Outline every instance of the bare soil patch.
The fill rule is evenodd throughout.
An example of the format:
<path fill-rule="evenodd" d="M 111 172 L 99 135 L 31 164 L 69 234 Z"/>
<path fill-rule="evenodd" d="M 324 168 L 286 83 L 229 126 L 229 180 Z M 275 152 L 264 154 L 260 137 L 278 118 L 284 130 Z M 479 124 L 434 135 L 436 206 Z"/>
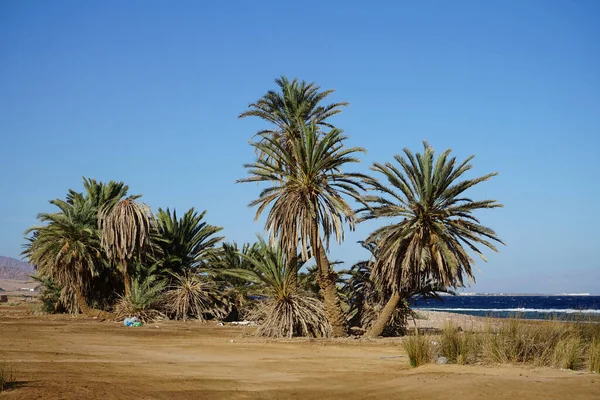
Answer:
<path fill-rule="evenodd" d="M 355 339 L 270 341 L 247 336 L 255 328 L 247 327 L 220 327 L 213 324 L 166 322 L 128 329 L 119 323 L 60 315 L 30 316 L 26 305 L 12 306 L 0 305 L 0 361 L 6 361 L 13 367 L 17 381 L 16 388 L 0 394 L 0 399 L 337 399 L 445 399 L 450 398 L 473 399 L 501 399 L 510 398 L 533 399 L 597 399 L 600 393 L 600 376 L 582 372 L 562 371 L 543 368 L 432 365 L 410 370 L 400 339 L 360 340 Z"/>

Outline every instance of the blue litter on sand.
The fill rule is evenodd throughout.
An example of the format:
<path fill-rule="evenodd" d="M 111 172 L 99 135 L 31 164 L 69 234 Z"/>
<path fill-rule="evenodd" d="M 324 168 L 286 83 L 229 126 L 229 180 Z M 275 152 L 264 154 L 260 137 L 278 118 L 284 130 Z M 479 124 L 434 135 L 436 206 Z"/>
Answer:
<path fill-rule="evenodd" d="M 124 326 L 128 327 L 135 326 L 142 326 L 142 322 L 136 317 L 132 317 L 130 318 L 125 318 L 124 321 Z"/>

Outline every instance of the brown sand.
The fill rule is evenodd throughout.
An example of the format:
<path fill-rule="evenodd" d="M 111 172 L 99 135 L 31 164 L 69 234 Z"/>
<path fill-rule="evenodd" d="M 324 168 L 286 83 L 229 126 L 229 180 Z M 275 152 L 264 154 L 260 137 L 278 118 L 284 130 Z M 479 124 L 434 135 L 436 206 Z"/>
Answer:
<path fill-rule="evenodd" d="M 432 365 L 410 370 L 399 339 L 372 340 L 312 340 L 268 341 L 246 336 L 254 328 L 222 327 L 211 324 L 164 322 L 136 328 L 126 328 L 117 323 L 62 316 L 30 316 L 26 314 L 26 306 L 2 306 L 0 310 L 0 362 L 7 360 L 14 370 L 18 381 L 17 387 L 0 394 L 0 399 L 337 399 L 504 399 L 600 399 L 600 376 L 587 373 L 538 368 L 507 366 L 488 367 L 478 366 Z"/>

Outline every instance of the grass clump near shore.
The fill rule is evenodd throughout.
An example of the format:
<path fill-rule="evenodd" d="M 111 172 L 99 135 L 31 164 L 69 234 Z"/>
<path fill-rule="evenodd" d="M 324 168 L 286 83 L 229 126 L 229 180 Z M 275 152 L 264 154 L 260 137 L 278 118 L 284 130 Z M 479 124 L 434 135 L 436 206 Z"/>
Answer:
<path fill-rule="evenodd" d="M 408 355 L 409 361 L 409 365 L 414 368 L 428 363 L 432 361 L 433 349 L 431 337 L 427 335 L 417 335 L 407 337 L 403 342 L 403 346 Z"/>
<path fill-rule="evenodd" d="M 451 322 L 448 322 L 442 330 L 439 345 L 439 354 L 447 358 L 448 362 L 460 364 L 470 364 L 475 362 L 480 352 L 480 339 L 474 332 L 464 332 Z"/>
<path fill-rule="evenodd" d="M 431 353 L 430 360 L 442 356 L 447 358 L 448 362 L 459 364 L 523 364 L 575 370 L 582 370 L 587 365 L 591 372 L 600 372 L 600 324 L 589 322 L 576 323 L 559 321 L 527 321 L 517 317 L 506 320 L 491 320 L 486 328 L 481 332 L 473 331 L 464 332 L 451 322 L 446 324 L 437 338 L 440 342 L 435 345 L 428 341 L 429 350 L 418 348 L 419 353 Z M 411 351 L 415 354 L 416 339 L 405 342 L 411 366 L 413 362 L 407 346 L 410 342 Z M 417 342 L 424 347 L 426 342 Z"/>
<path fill-rule="evenodd" d="M 589 359 L 589 368 L 590 372 L 600 373 L 600 337 L 598 337 L 590 344 L 588 357 Z"/>
<path fill-rule="evenodd" d="M 0 393 L 13 387 L 16 381 L 15 382 L 13 371 L 11 366 L 5 362 L 0 362 Z"/>
<path fill-rule="evenodd" d="M 583 346 L 582 340 L 576 337 L 572 337 L 560 340 L 556 345 L 553 352 L 553 365 L 559 368 L 575 370 L 580 369 L 583 364 Z"/>
<path fill-rule="evenodd" d="M 518 318 L 514 318 L 501 322 L 495 329 L 488 326 L 482 337 L 482 358 L 488 362 L 516 364 L 520 363 L 576 370 L 583 366 L 585 359 L 584 355 L 587 347 L 600 336 L 600 325 L 596 324 L 574 323 L 569 323 L 558 321 L 525 321 Z"/>

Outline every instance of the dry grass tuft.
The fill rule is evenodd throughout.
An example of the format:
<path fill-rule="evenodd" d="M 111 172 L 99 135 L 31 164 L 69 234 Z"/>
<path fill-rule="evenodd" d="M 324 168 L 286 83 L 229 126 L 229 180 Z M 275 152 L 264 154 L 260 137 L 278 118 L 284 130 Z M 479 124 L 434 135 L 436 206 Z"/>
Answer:
<path fill-rule="evenodd" d="M 447 358 L 449 362 L 461 364 L 469 364 L 477 362 L 511 364 L 526 364 L 576 370 L 581 369 L 588 363 L 590 371 L 598 371 L 600 367 L 600 324 L 589 321 L 580 322 L 548 321 L 530 321 L 521 319 L 517 317 L 505 320 L 495 320 L 489 323 L 484 332 L 462 332 L 450 322 L 443 329 L 440 335 L 438 353 Z"/>
<path fill-rule="evenodd" d="M 433 355 L 433 348 L 430 335 L 420 335 L 415 335 L 406 337 L 403 342 L 403 346 L 408 355 L 409 361 L 409 365 L 414 368 L 431 362 Z"/>
<path fill-rule="evenodd" d="M 566 349 L 566 343 L 578 338 L 579 333 L 575 325 L 558 321 L 536 322 L 522 320 L 518 318 L 513 318 L 506 321 L 502 321 L 497 329 L 488 328 L 484 333 L 482 343 L 483 358 L 488 362 L 507 363 L 523 363 L 541 366 L 554 366 L 563 355 L 557 354 Z M 574 345 L 570 342 L 569 349 Z"/>
<path fill-rule="evenodd" d="M 448 322 L 444 327 L 440 336 L 439 351 L 439 355 L 446 357 L 450 363 L 465 364 L 469 364 L 475 362 L 480 352 L 480 339 L 476 334 L 469 332 L 463 332 L 451 322 Z"/>
<path fill-rule="evenodd" d="M 560 340 L 556 345 L 553 352 L 553 357 L 554 365 L 559 368 L 575 370 L 579 369 L 583 364 L 583 355 L 582 340 L 577 337 L 570 337 L 565 339 Z"/>
<path fill-rule="evenodd" d="M 589 347 L 588 355 L 589 363 L 589 368 L 590 372 L 600 373 L 600 335 L 592 341 Z"/>

